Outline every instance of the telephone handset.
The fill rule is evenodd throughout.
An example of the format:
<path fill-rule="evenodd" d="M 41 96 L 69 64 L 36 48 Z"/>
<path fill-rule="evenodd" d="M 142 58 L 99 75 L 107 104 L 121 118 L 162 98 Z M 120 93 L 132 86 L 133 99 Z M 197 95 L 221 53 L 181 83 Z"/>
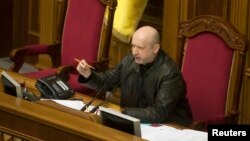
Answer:
<path fill-rule="evenodd" d="M 35 85 L 37 88 L 41 93 L 41 97 L 49 99 L 65 99 L 69 98 L 74 95 L 74 91 L 61 79 L 57 76 L 56 75 L 52 75 L 52 76 L 45 77 L 37 80 L 36 84 Z"/>

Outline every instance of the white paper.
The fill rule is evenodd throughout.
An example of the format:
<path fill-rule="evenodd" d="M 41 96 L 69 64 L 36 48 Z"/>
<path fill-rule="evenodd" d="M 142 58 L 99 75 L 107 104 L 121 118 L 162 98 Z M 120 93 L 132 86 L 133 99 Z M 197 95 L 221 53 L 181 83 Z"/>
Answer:
<path fill-rule="evenodd" d="M 78 100 L 52 100 L 55 102 L 62 105 L 69 107 L 74 109 L 79 110 L 85 105 L 82 101 Z"/>
<path fill-rule="evenodd" d="M 78 110 L 81 110 L 85 105 L 83 101 L 79 100 L 65 100 L 51 99 L 40 99 L 43 100 L 51 100 L 61 105 L 71 108 Z M 91 105 L 84 111 L 87 112 L 88 112 L 92 110 L 95 106 Z"/>
<path fill-rule="evenodd" d="M 206 141 L 208 140 L 207 136 L 207 132 L 203 132 L 189 129 L 179 129 L 169 126 L 164 125 L 158 126 L 153 126 L 150 124 L 141 124 L 142 138 L 143 138 L 150 141 Z"/>

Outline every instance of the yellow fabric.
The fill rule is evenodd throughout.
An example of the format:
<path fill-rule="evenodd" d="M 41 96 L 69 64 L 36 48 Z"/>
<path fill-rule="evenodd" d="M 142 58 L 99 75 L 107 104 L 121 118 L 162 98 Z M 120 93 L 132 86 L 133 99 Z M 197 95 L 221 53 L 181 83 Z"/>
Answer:
<path fill-rule="evenodd" d="M 118 0 L 118 3 L 117 8 L 115 12 L 113 27 L 114 27 L 113 33 L 115 37 L 124 42 L 127 43 L 129 42 L 131 37 L 138 25 L 139 21 L 141 18 L 148 1 L 149 0 Z"/>

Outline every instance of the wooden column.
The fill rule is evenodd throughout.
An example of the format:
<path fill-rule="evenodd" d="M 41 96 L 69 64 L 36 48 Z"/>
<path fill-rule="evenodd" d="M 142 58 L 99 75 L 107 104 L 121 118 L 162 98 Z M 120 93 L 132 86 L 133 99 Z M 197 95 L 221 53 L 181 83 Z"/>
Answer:
<path fill-rule="evenodd" d="M 242 33 L 247 36 L 248 40 L 250 39 L 249 35 L 250 29 L 249 24 L 250 22 L 249 17 L 250 9 L 249 11 L 250 6 L 250 2 L 247 0 L 231 0 L 230 7 L 230 22 Z M 247 55 L 246 56 L 246 60 L 244 74 L 243 72 L 244 78 L 243 83 L 241 96 L 240 107 L 241 115 L 240 113 L 239 123 L 242 124 L 249 124 L 250 122 L 250 112 L 248 109 L 248 107 L 250 107 L 250 65 L 250 59 L 249 55 Z M 248 53 L 249 54 L 249 50 Z"/>
<path fill-rule="evenodd" d="M 164 3 L 163 23 L 162 45 L 163 50 L 167 52 L 173 59 L 177 61 L 179 57 L 179 50 L 177 46 L 177 34 L 180 17 L 185 18 L 186 16 L 181 12 L 185 12 L 180 9 L 181 5 L 182 4 L 180 0 L 165 0 Z"/>
<path fill-rule="evenodd" d="M 0 20 L 1 18 L 0 27 L 0 33 L 1 37 L 0 46 L 1 51 L 0 53 L 0 57 L 4 57 L 8 56 L 8 55 L 12 48 L 13 44 L 12 45 L 13 39 L 13 0 L 2 0 L 0 4 Z"/>
<path fill-rule="evenodd" d="M 44 44 L 52 44 L 54 40 L 55 32 L 53 24 L 54 16 L 54 5 L 55 1 L 53 0 L 40 0 L 40 9 L 39 14 L 40 12 L 40 36 L 39 43 Z M 52 62 L 48 56 L 46 55 L 39 55 L 38 63 L 35 65 L 40 68 L 52 67 Z"/>
<path fill-rule="evenodd" d="M 59 18 L 65 18 L 60 16 L 64 15 L 61 13 L 64 12 L 65 8 L 63 4 L 66 4 L 64 3 L 65 1 L 63 0 L 40 0 L 39 6 L 40 10 L 39 9 L 40 17 L 40 34 L 39 43 L 44 44 L 53 44 L 57 42 L 59 42 L 59 37 L 61 37 L 62 36 L 57 34 L 62 34 L 60 33 L 58 28 L 63 28 L 58 26 L 62 25 L 61 24 L 61 19 Z M 45 55 L 40 55 L 39 58 L 38 63 L 35 65 L 40 68 L 45 68 L 52 67 L 52 62 L 49 56 Z M 58 52 L 58 55 L 60 55 L 60 52 Z"/>

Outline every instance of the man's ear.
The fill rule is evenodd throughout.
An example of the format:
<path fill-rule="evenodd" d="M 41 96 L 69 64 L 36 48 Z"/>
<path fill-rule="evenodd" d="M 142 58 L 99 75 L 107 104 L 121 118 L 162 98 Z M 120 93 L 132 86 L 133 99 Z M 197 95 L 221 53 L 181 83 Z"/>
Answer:
<path fill-rule="evenodd" d="M 155 44 L 153 48 L 154 49 L 154 53 L 158 53 L 158 52 L 160 48 L 160 44 Z"/>

